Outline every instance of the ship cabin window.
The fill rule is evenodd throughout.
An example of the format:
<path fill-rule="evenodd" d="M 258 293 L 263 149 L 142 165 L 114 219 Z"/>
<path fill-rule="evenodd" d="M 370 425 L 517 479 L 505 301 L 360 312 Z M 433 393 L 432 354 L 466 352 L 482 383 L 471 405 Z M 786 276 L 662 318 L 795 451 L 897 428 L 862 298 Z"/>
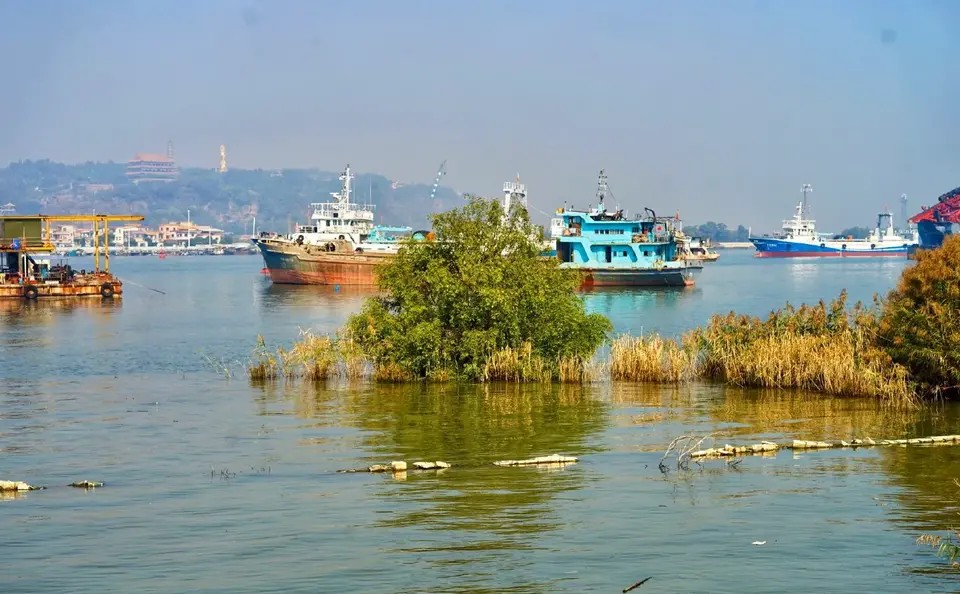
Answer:
<path fill-rule="evenodd" d="M 640 233 L 641 228 L 639 227 L 641 226 L 634 226 L 631 231 L 635 234 Z"/>
<path fill-rule="evenodd" d="M 644 256 L 648 257 L 652 255 L 652 252 L 649 250 L 644 250 L 643 253 Z"/>

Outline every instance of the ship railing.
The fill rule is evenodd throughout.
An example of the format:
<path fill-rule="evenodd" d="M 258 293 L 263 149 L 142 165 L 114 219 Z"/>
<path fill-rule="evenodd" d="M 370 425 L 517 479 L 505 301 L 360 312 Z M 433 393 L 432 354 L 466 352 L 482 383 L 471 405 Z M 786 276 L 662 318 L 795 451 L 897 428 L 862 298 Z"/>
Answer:
<path fill-rule="evenodd" d="M 346 218 L 349 216 L 356 218 L 368 218 L 372 219 L 374 215 L 375 206 L 371 204 L 362 205 L 364 204 L 349 203 L 342 205 L 334 203 L 312 203 L 311 206 L 313 208 L 314 216 L 321 215 L 332 217 L 334 213 L 338 213 L 338 218 Z"/>

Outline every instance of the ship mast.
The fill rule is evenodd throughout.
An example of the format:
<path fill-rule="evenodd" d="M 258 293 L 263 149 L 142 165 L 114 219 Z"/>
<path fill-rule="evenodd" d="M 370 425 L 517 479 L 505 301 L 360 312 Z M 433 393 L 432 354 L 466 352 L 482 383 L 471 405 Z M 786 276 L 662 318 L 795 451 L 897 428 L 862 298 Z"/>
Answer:
<path fill-rule="evenodd" d="M 341 205 L 345 205 L 349 204 L 351 189 L 351 181 L 354 177 L 351 173 L 349 163 L 339 177 L 339 178 L 342 183 L 341 191 L 337 193 L 331 193 L 332 196 L 337 199 L 337 202 Z"/>
<path fill-rule="evenodd" d="M 598 209 L 601 212 L 605 212 L 604 199 L 608 191 L 607 178 L 604 169 L 601 169 L 599 174 L 598 181 L 597 197 L 599 202 Z"/>
<path fill-rule="evenodd" d="M 813 189 L 811 184 L 802 184 L 801 190 L 803 197 L 801 218 L 805 216 L 809 217 L 808 210 L 808 203 L 807 194 L 813 191 Z"/>

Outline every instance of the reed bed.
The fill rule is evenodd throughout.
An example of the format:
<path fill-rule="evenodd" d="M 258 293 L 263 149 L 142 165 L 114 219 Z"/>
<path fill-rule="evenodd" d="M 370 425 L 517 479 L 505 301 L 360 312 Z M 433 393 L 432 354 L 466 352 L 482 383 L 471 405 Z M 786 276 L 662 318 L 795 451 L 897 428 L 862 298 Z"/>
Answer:
<path fill-rule="evenodd" d="M 918 397 L 908 381 L 906 369 L 894 363 L 875 343 L 879 312 L 877 308 L 869 309 L 858 303 L 849 312 L 846 307 L 846 295 L 844 291 L 835 301 L 797 308 L 788 305 L 771 313 L 766 319 L 733 314 L 714 315 L 706 326 L 695 330 L 676 341 L 655 335 L 640 338 L 624 336 L 614 341 L 611 350 L 611 377 L 616 380 L 673 383 L 696 379 L 714 380 L 745 387 L 793 389 L 842 396 L 875 397 L 889 403 L 914 404 Z"/>
<path fill-rule="evenodd" d="M 525 343 L 517 349 L 508 347 L 494 352 L 487 360 L 481 377 L 484 382 L 496 381 L 518 383 L 544 383 L 556 380 L 561 383 L 579 384 L 592 382 L 602 374 L 602 364 L 586 357 L 570 355 L 559 357 L 554 363 L 534 352 L 531 343 Z"/>
<path fill-rule="evenodd" d="M 696 377 L 696 351 L 684 341 L 676 341 L 653 334 L 648 336 L 638 337 L 623 335 L 613 341 L 610 354 L 610 374 L 612 379 L 647 382 L 668 383 L 678 383 Z"/>
<path fill-rule="evenodd" d="M 348 337 L 340 336 L 317 335 L 307 331 L 301 331 L 300 337 L 289 350 L 280 347 L 272 351 L 268 349 L 262 336 L 258 336 L 256 346 L 250 362 L 247 366 L 248 375 L 251 380 L 262 381 L 284 378 L 289 379 L 302 379 L 312 381 L 324 381 L 331 378 L 354 380 L 372 376 L 374 371 L 372 364 L 364 357 L 358 345 Z"/>
<path fill-rule="evenodd" d="M 532 344 L 528 342 L 517 348 L 507 347 L 494 352 L 489 356 L 483 368 L 482 377 L 484 382 L 499 381 L 523 383 L 538 382 L 549 382 L 552 378 L 552 373 L 543 357 L 533 351 Z"/>
<path fill-rule="evenodd" d="M 530 342 L 494 351 L 483 364 L 481 382 L 539 383 L 587 383 L 608 375 L 612 380 L 676 384 L 694 380 L 718 381 L 737 386 L 796 390 L 831 395 L 876 398 L 886 403 L 914 404 L 919 400 L 905 368 L 893 362 L 876 343 L 880 306 L 868 308 L 859 303 L 848 310 L 845 291 L 833 302 L 795 308 L 789 304 L 764 318 L 733 314 L 714 315 L 707 324 L 675 340 L 654 334 L 640 337 L 624 335 L 613 340 L 608 360 L 599 361 L 587 357 L 566 356 L 554 361 L 539 355 Z M 248 368 L 250 379 L 262 381 L 283 378 L 297 378 L 321 382 L 329 378 L 364 379 L 395 383 L 417 379 L 397 361 L 371 361 L 347 333 L 330 336 L 304 332 L 290 349 L 268 350 L 261 335 Z M 444 382 L 457 378 L 455 370 L 440 369 L 427 372 L 427 381 Z"/>

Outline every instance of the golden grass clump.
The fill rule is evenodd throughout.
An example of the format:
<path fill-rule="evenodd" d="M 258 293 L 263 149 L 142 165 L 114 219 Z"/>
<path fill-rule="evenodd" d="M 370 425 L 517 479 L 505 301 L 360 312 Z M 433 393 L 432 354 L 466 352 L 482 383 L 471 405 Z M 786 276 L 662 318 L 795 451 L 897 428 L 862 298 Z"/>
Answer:
<path fill-rule="evenodd" d="M 896 364 L 876 343 L 880 307 L 868 309 L 858 302 L 849 312 L 846 307 L 846 293 L 842 292 L 833 302 L 795 308 L 791 304 L 773 312 L 765 319 L 731 313 L 714 315 L 705 327 L 691 331 L 678 341 L 654 335 L 646 337 L 621 336 L 612 343 L 609 372 L 614 380 L 672 383 L 695 379 L 709 379 L 746 387 L 795 389 L 841 396 L 876 397 L 889 403 L 914 404 L 917 398 L 904 367 Z"/>
<path fill-rule="evenodd" d="M 308 331 L 301 331 L 300 337 L 289 350 L 278 348 L 272 352 L 267 349 L 263 337 L 259 335 L 252 359 L 246 369 L 251 380 L 262 381 L 276 379 L 281 377 L 289 379 L 297 378 L 315 381 L 322 381 L 332 378 L 360 379 L 369 376 L 372 367 L 359 348 L 349 337 L 341 336 L 316 335 Z"/>
<path fill-rule="evenodd" d="M 533 352 L 532 343 L 527 342 L 518 348 L 506 347 L 492 353 L 487 359 L 481 376 L 483 381 L 502 381 L 523 383 L 530 382 L 546 382 L 552 380 L 552 373 L 545 361 L 539 354 Z"/>
<path fill-rule="evenodd" d="M 559 357 L 557 364 L 556 375 L 559 383 L 576 384 L 588 383 L 596 380 L 602 372 L 602 365 L 594 360 L 582 356 L 570 355 Z"/>
<path fill-rule="evenodd" d="M 645 337 L 621 336 L 612 342 L 610 357 L 610 372 L 612 379 L 634 381 L 668 383 L 676 383 L 695 377 L 696 353 L 686 344 L 653 334 Z"/>

